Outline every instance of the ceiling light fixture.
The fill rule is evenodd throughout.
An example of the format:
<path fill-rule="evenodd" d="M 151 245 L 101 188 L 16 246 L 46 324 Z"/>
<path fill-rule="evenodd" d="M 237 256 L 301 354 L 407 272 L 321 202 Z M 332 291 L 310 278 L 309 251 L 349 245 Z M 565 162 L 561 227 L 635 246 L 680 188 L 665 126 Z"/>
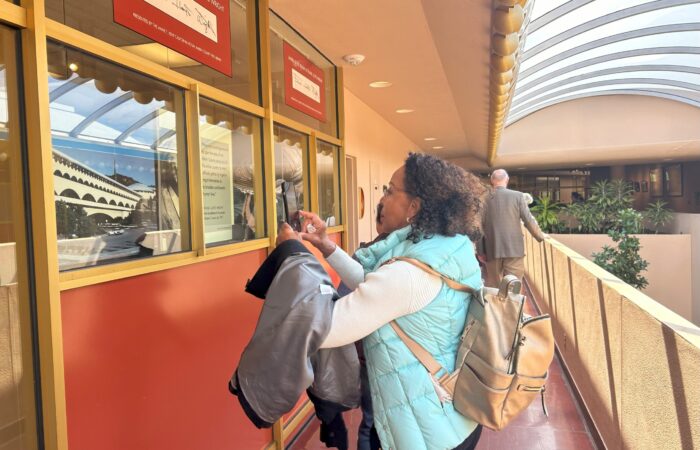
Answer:
<path fill-rule="evenodd" d="M 396 113 L 401 114 L 405 114 L 414 112 L 414 110 L 412 109 L 398 109 L 397 108 Z"/>
<path fill-rule="evenodd" d="M 433 146 L 432 149 L 437 150 L 443 149 L 445 147 L 441 146 Z"/>
<path fill-rule="evenodd" d="M 343 60 L 347 63 L 352 66 L 356 66 L 360 64 L 364 61 L 365 57 L 364 55 L 360 54 L 349 54 L 344 56 L 343 55 Z"/>
<path fill-rule="evenodd" d="M 78 70 L 78 65 L 75 63 L 73 62 L 69 64 L 68 67 L 72 72 L 77 72 Z"/>
<path fill-rule="evenodd" d="M 433 137 L 427 137 L 423 139 L 426 141 L 434 141 L 438 139 L 434 137 Z"/>
<path fill-rule="evenodd" d="M 373 88 L 386 88 L 392 86 L 392 83 L 387 81 L 376 81 L 369 83 L 369 86 Z"/>
<path fill-rule="evenodd" d="M 586 163 L 585 166 L 593 166 L 593 163 Z"/>

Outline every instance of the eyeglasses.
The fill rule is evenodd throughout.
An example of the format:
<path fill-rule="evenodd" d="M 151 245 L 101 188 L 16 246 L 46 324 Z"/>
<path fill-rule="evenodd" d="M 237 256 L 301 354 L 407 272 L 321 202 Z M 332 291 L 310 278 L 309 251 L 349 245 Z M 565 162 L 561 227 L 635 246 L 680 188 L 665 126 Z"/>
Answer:
<path fill-rule="evenodd" d="M 394 186 L 391 186 L 383 185 L 383 195 L 386 196 L 390 196 L 394 194 L 396 192 L 407 192 L 403 189 L 401 189 Z"/>

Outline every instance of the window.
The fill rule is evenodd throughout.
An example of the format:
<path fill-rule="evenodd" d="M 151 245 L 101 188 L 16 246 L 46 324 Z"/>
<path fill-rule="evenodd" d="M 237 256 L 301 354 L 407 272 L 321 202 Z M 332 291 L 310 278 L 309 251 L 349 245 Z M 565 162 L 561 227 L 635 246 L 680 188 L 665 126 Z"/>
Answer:
<path fill-rule="evenodd" d="M 322 220 L 326 221 L 328 226 L 334 226 L 342 224 L 340 213 L 340 177 L 339 154 L 339 147 L 319 140 L 317 145 L 316 162 L 318 185 L 319 215 Z"/>
<path fill-rule="evenodd" d="M 261 187 L 261 180 L 256 179 L 262 172 L 262 168 L 255 165 L 255 152 L 261 153 L 260 137 L 261 124 L 260 119 L 227 106 L 202 98 L 200 102 L 200 115 L 199 122 L 205 240 L 207 245 L 223 244 L 248 240 L 265 236 L 265 222 L 262 192 L 256 192 L 256 180 Z"/>
<path fill-rule="evenodd" d="M 65 270 L 130 259 L 190 250 L 184 118 L 184 95 L 181 90 L 63 45 L 48 43 L 50 113 L 52 136 L 59 262 L 60 269 Z"/>
<path fill-rule="evenodd" d="M 275 175 L 277 218 L 278 223 L 284 222 L 284 213 L 281 186 L 284 181 L 291 182 L 294 186 L 298 204 L 308 210 L 308 204 L 305 196 L 305 192 L 307 165 L 306 155 L 308 150 L 308 136 L 281 126 L 275 124 L 274 131 L 275 141 L 274 145 Z"/>
<path fill-rule="evenodd" d="M 19 115 L 19 105 L 17 77 L 17 32 L 0 24 L 0 431 L 0 447 L 30 449 L 37 448 L 36 425 L 33 413 L 34 405 L 31 333 L 28 329 L 29 320 L 22 320 L 23 317 L 30 317 L 28 287 L 24 281 L 27 268 L 19 265 L 27 259 L 17 257 L 22 253 L 27 254 L 22 245 L 26 231 L 23 226 L 22 214 L 23 195 L 20 175 L 23 170 Z"/>
<path fill-rule="evenodd" d="M 47 17 L 164 66 L 256 104 L 260 104 L 260 90 L 258 80 L 257 47 L 257 29 L 249 30 L 249 24 L 255 24 L 256 8 L 254 0 L 238 0 L 226 2 L 230 10 L 230 33 L 232 70 L 232 77 L 200 63 L 115 22 L 113 14 L 113 0 L 92 0 L 88 3 L 83 0 L 46 0 L 46 11 Z"/>
<path fill-rule="evenodd" d="M 337 116 L 336 79 L 335 66 L 285 22 L 271 11 L 270 16 L 270 44 L 273 92 L 273 110 L 289 118 L 318 130 L 333 137 L 338 137 Z M 295 53 L 297 62 L 306 67 L 292 73 L 295 80 L 299 78 L 301 84 L 318 88 L 317 90 L 294 89 L 295 82 L 286 78 L 285 73 L 285 52 L 289 52 L 291 47 L 291 52 Z M 323 80 L 312 79 L 315 75 Z"/>

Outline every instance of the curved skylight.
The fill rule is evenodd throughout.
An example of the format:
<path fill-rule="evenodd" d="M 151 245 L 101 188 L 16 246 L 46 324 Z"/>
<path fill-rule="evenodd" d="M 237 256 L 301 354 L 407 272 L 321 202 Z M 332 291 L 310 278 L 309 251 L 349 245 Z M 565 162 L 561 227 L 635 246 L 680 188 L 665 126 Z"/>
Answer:
<path fill-rule="evenodd" d="M 700 0 L 534 0 L 526 41 L 522 51 L 517 82 L 507 121 L 507 125 L 548 106 L 580 98 L 605 95 L 645 95 L 669 99 L 700 107 Z"/>

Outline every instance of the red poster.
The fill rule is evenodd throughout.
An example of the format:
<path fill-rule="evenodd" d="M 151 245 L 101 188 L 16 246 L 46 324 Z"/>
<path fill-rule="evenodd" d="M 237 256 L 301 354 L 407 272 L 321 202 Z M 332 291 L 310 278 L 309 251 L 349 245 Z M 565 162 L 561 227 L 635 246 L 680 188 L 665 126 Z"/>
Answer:
<path fill-rule="evenodd" d="M 232 76 L 229 0 L 113 0 L 114 21 L 139 33 L 165 46 L 229 76 Z"/>
<path fill-rule="evenodd" d="M 325 81 L 324 72 L 288 43 L 284 42 L 283 50 L 285 86 L 285 103 L 289 106 L 317 119 L 322 122 L 326 122 L 325 91 Z"/>

